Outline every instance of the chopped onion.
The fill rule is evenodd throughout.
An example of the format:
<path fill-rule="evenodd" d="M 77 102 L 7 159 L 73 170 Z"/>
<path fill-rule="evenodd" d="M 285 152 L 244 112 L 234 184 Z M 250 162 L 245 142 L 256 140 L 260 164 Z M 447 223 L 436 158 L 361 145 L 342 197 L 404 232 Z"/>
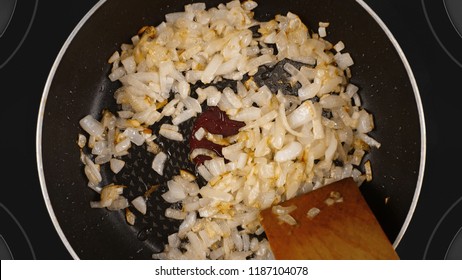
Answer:
<path fill-rule="evenodd" d="M 159 175 L 163 175 L 163 171 L 165 166 L 165 163 L 167 159 L 167 155 L 163 152 L 159 152 L 154 158 L 152 164 L 152 169 L 158 173 Z"/>
<path fill-rule="evenodd" d="M 112 211 L 116 211 L 120 210 L 125 209 L 129 206 L 128 200 L 124 197 L 119 196 L 119 197 L 114 200 L 107 208 L 107 209 Z"/>
<path fill-rule="evenodd" d="M 301 154 L 303 148 L 301 144 L 299 142 L 295 141 L 291 142 L 285 146 L 280 150 L 275 153 L 274 160 L 277 162 L 282 162 L 286 161 L 293 160 Z"/>
<path fill-rule="evenodd" d="M 354 63 L 349 53 L 345 53 L 341 54 L 342 53 L 337 53 L 334 57 L 335 60 L 337 64 L 340 69 L 344 70 L 349 67 L 353 65 Z"/>
<path fill-rule="evenodd" d="M 172 119 L 172 123 L 175 125 L 178 125 L 196 116 L 197 112 L 191 109 L 187 109 L 189 110 L 185 110 Z M 174 136 L 179 138 L 181 138 L 178 136 Z M 171 137 L 170 135 L 169 137 Z M 180 139 L 179 141 L 181 141 Z"/>
<path fill-rule="evenodd" d="M 167 208 L 165 211 L 165 217 L 179 220 L 183 220 L 186 218 L 187 212 L 182 211 L 177 209 Z"/>
<path fill-rule="evenodd" d="M 315 111 L 312 102 L 308 100 L 304 102 L 293 111 L 287 118 L 288 123 L 290 127 L 296 129 L 314 119 L 315 115 Z"/>
<path fill-rule="evenodd" d="M 310 208 L 307 213 L 307 217 L 311 219 L 313 218 L 319 214 L 321 210 L 319 208 L 313 207 L 314 208 Z"/>
<path fill-rule="evenodd" d="M 344 43 L 341 41 L 338 42 L 338 43 L 334 45 L 334 49 L 338 52 L 342 51 L 345 47 Z"/>
<path fill-rule="evenodd" d="M 297 222 L 292 216 L 288 214 L 283 214 L 285 215 L 278 215 L 277 217 L 279 221 L 286 223 L 290 225 L 292 225 L 292 226 L 297 224 Z"/>
<path fill-rule="evenodd" d="M 256 107 L 246 107 L 248 108 L 244 108 L 238 112 L 235 116 L 232 117 L 232 119 L 237 121 L 246 122 L 254 121 L 260 118 L 261 116 L 261 109 Z"/>
<path fill-rule="evenodd" d="M 111 171 L 115 173 L 115 174 L 119 173 L 122 168 L 124 167 L 125 163 L 125 161 L 119 159 L 113 158 L 111 159 L 110 160 L 110 167 Z"/>
<path fill-rule="evenodd" d="M 201 128 L 197 129 L 194 135 L 195 138 L 200 141 L 200 140 L 204 139 L 203 138 L 207 133 L 203 127 L 199 127 Z"/>
<path fill-rule="evenodd" d="M 327 34 L 326 32 L 326 28 L 324 27 L 320 27 L 319 26 L 318 31 L 319 36 L 323 38 L 324 36 L 325 38 Z"/>
<path fill-rule="evenodd" d="M 293 205 L 287 206 L 285 207 L 280 205 L 276 205 L 272 207 L 272 213 L 279 215 L 288 214 L 297 209 L 297 206 Z"/>
<path fill-rule="evenodd" d="M 213 176 L 209 171 L 204 165 L 200 165 L 198 168 L 198 173 L 207 181 L 211 181 L 213 178 Z"/>
<path fill-rule="evenodd" d="M 167 203 L 175 204 L 165 210 L 164 217 L 182 221 L 178 232 L 169 236 L 163 252 L 152 255 L 155 259 L 274 259 L 268 242 L 263 236 L 264 230 L 258 218 L 258 211 L 350 175 L 359 184 L 372 179 L 371 162 L 364 163 L 365 175 L 360 171 L 367 151 L 380 147 L 380 143 L 367 134 L 374 129 L 373 116 L 361 107 L 359 88 L 351 83 L 353 59 L 341 41 L 334 45 L 326 40 L 329 22 L 319 22 L 318 34 L 312 32 L 295 13 L 280 14 L 268 21 L 257 21 L 252 10 L 257 6 L 257 2 L 235 0 L 207 10 L 205 3 L 185 4 L 184 10 L 168 14 L 160 25 L 144 27 L 107 60 L 112 64 L 109 80 L 120 82 L 121 86 L 114 94 L 114 99 L 119 106 L 117 114 L 104 110 L 100 121 L 89 115 L 80 120 L 81 127 L 88 135 L 79 136 L 77 143 L 81 151 L 80 156 L 89 187 L 101 194 L 101 201 L 91 201 L 90 206 L 114 211 L 124 209 L 127 223 L 134 226 L 136 216 L 128 208 L 130 202 L 142 215 L 148 212 L 146 200 L 157 187 L 150 188 L 145 194 L 129 201 L 124 197 L 120 186 L 112 185 L 101 187 L 103 165 L 109 163 L 111 171 L 116 174 L 126 165 L 123 157 L 131 153 L 132 145 L 144 148 L 155 156 L 150 167 L 162 177 L 169 157 L 155 141 L 161 135 L 171 141 L 184 141 L 186 136 L 184 126 L 201 113 L 203 106 L 216 106 L 227 114 L 230 119 L 245 123 L 236 135 L 225 137 L 219 133 L 211 133 L 200 127 L 192 137 L 200 141 L 205 139 L 223 147 L 220 154 L 202 148 L 191 151 L 190 160 L 204 154 L 211 158 L 196 167 L 196 171 L 204 180 L 198 180 L 191 172 L 180 169 L 180 174 L 167 179 L 167 190 L 161 196 Z M 297 96 L 274 92 L 266 85 L 260 86 L 253 77 L 261 65 L 270 68 L 286 58 L 283 68 L 288 74 L 292 89 L 299 87 Z M 276 209 L 278 221 L 296 226 L 297 222 L 290 214 L 294 207 Z M 216 84 L 224 79 L 236 81 L 237 88 L 228 87 Z M 339 203 L 343 198 L 328 198 Z M 342 162 L 343 166 L 335 166 L 334 161 Z"/>
<path fill-rule="evenodd" d="M 135 198 L 131 201 L 131 203 L 138 211 L 144 215 L 146 214 L 147 208 L 146 201 L 144 197 L 143 196 L 139 196 Z"/>
<path fill-rule="evenodd" d="M 220 54 L 215 54 L 215 55 L 209 63 L 202 74 L 201 81 L 205 84 L 207 84 L 213 81 L 215 73 L 221 65 L 224 59 L 222 55 Z"/>
<path fill-rule="evenodd" d="M 84 148 L 87 142 L 87 139 L 85 135 L 81 134 L 78 135 L 78 140 L 77 142 L 78 146 L 82 149 Z"/>
<path fill-rule="evenodd" d="M 92 116 L 91 115 L 87 115 L 79 121 L 80 126 L 89 134 L 93 136 L 99 136 L 103 134 L 104 130 L 104 129 L 103 125 Z"/>
<path fill-rule="evenodd" d="M 136 218 L 135 214 L 127 208 L 125 208 L 125 214 L 126 220 L 128 224 L 133 225 L 135 224 Z"/>
<path fill-rule="evenodd" d="M 125 138 L 125 139 L 118 143 L 115 147 L 115 152 L 117 153 L 121 153 L 127 151 L 131 146 L 131 142 L 129 138 Z"/>
<path fill-rule="evenodd" d="M 159 134 L 163 136 L 168 139 L 176 141 L 183 141 L 184 139 L 182 134 L 176 131 L 168 129 L 163 129 L 162 127 L 159 131 Z"/>
<path fill-rule="evenodd" d="M 364 165 L 365 169 L 366 179 L 368 182 L 372 181 L 372 170 L 370 161 L 368 161 L 370 160 L 366 161 Z"/>
<path fill-rule="evenodd" d="M 89 181 L 89 186 L 91 185 L 95 186 L 101 182 L 102 181 L 102 177 L 100 171 L 100 166 L 94 163 L 93 162 L 90 158 L 86 156 L 85 159 L 85 166 L 84 171 Z"/>

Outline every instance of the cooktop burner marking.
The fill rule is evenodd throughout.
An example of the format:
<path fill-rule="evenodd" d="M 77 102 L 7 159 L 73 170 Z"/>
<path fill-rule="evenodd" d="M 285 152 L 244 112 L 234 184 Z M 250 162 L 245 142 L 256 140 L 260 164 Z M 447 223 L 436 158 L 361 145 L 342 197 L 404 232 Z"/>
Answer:
<path fill-rule="evenodd" d="M 36 258 L 34 250 L 28 236 L 23 228 L 19 222 L 13 214 L 4 204 L 0 202 L 0 218 L 0 225 L 3 226 L 2 232 L 5 237 L 4 239 L 1 233 L 0 235 L 0 258 L 1 260 L 4 256 L 6 260 L 8 256 L 12 259 L 14 254 L 17 258 L 19 252 L 19 255 L 30 254 L 30 258 L 35 260 Z M 29 252 L 22 252 L 15 251 L 15 247 L 18 248 L 18 244 L 24 243 L 21 248 L 26 248 L 30 250 Z M 10 249 L 6 242 L 7 238 L 13 251 L 13 253 Z M 12 232 L 16 235 L 11 235 Z"/>
<path fill-rule="evenodd" d="M 458 231 L 451 243 L 446 254 L 445 259 L 450 260 L 462 260 L 462 226 Z"/>
<path fill-rule="evenodd" d="M 442 216 L 436 225 L 428 241 L 424 252 L 423 259 L 427 259 L 427 255 L 430 249 L 431 244 L 440 227 L 443 223 L 458 205 L 458 204 L 462 202 L 462 197 L 458 198 L 446 211 Z M 454 251 L 461 250 L 462 246 L 462 226 L 455 235 L 446 252 L 445 258 L 450 257 L 454 257 L 458 256 L 460 258 L 462 254 L 460 251 L 456 255 Z M 457 227 L 462 225 L 456 225 Z"/>
<path fill-rule="evenodd" d="M 35 18 L 37 10 L 39 0 L 31 1 L 20 2 L 30 5 L 34 5 L 32 14 L 29 20 L 29 25 L 28 23 L 27 28 L 24 32 L 24 34 L 19 42 L 19 43 L 14 42 L 17 46 L 10 54 L 6 56 L 6 60 L 2 61 L 0 59 L 0 70 L 7 64 L 18 51 L 25 40 L 31 28 Z M 18 0 L 1 0 L 0 5 L 0 39 L 4 40 L 5 38 L 2 39 L 2 35 L 4 35 L 7 27 L 10 21 L 13 17 L 13 11 L 7 14 L 9 18 L 7 23 L 3 29 L 1 24 L 3 16 L 4 10 L 3 11 L 4 6 L 7 7 L 4 3 L 14 3 L 15 7 Z M 21 6 L 19 5 L 17 10 L 16 17 L 21 14 L 22 10 L 20 8 Z M 0 41 L 0 44 L 5 44 L 5 41 Z M 9 36 L 6 33 L 5 37 Z M 8 43 L 11 44 L 11 42 Z M 10 5 L 12 4 L 7 4 Z"/>
<path fill-rule="evenodd" d="M 462 37 L 462 1 L 458 0 L 444 0 L 444 5 L 449 18 L 454 27 L 458 34 Z"/>
<path fill-rule="evenodd" d="M 435 30 L 435 29 L 430 19 L 425 2 L 425 0 L 421 0 L 421 3 L 423 10 L 425 18 L 428 24 L 430 29 L 436 40 L 441 47 L 446 53 L 458 66 L 462 68 L 462 62 L 460 61 L 447 49 Z M 442 6 L 446 6 L 446 1 L 451 3 L 452 7 L 450 10 L 455 17 L 457 13 L 460 14 L 462 13 L 459 11 L 456 12 L 456 7 L 460 7 L 462 5 L 459 3 L 455 3 L 457 2 L 461 2 L 460 0 L 456 0 L 452 1 L 442 0 L 443 2 Z M 460 35 L 460 34 L 456 28 L 456 32 Z M 453 21 L 449 19 L 453 24 L 455 21 Z M 435 2 L 431 2 L 432 4 L 437 3 Z M 459 23 L 460 21 L 459 19 L 457 22 Z M 430 1 L 434 1 L 436 0 L 432 0 Z M 457 38 L 460 39 L 461 37 Z"/>
<path fill-rule="evenodd" d="M 8 27 L 9 24 L 13 16 L 16 5 L 17 0 L 2 0 L 0 3 L 0 38 L 1 38 Z"/>
<path fill-rule="evenodd" d="M 0 260 L 13 260 L 13 256 L 9 247 L 2 235 L 0 233 Z"/>

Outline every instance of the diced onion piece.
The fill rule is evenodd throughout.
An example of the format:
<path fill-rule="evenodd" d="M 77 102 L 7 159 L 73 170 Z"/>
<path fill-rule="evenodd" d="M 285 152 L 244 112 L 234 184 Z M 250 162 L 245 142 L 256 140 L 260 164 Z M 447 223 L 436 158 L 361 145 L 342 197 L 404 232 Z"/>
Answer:
<path fill-rule="evenodd" d="M 209 181 L 213 179 L 213 176 L 209 171 L 204 165 L 200 165 L 198 168 L 198 173 L 207 181 Z"/>
<path fill-rule="evenodd" d="M 111 184 L 102 188 L 100 197 L 101 207 L 108 207 L 123 193 L 123 189 L 125 187 L 121 185 L 117 185 Z"/>
<path fill-rule="evenodd" d="M 233 197 L 232 195 L 226 192 L 219 190 L 206 186 L 205 186 L 200 189 L 200 193 L 202 196 L 203 197 L 207 198 L 211 198 L 215 200 L 225 201 L 228 202 L 232 201 Z"/>
<path fill-rule="evenodd" d="M 364 141 L 368 145 L 372 147 L 380 148 L 381 144 L 381 143 L 376 140 L 368 135 L 360 133 L 356 136 L 360 139 Z"/>
<path fill-rule="evenodd" d="M 184 139 L 182 134 L 176 131 L 168 129 L 162 129 L 162 127 L 159 131 L 159 134 L 163 136 L 168 139 L 176 141 L 183 141 Z"/>
<path fill-rule="evenodd" d="M 307 217 L 311 219 L 312 219 L 319 214 L 321 210 L 319 208 L 313 207 L 314 208 L 310 208 L 307 213 Z"/>
<path fill-rule="evenodd" d="M 342 51 L 345 47 L 344 43 L 341 41 L 338 42 L 338 43 L 334 45 L 334 49 L 338 52 Z"/>
<path fill-rule="evenodd" d="M 169 190 L 161 196 L 165 199 L 165 200 L 171 203 L 178 202 L 176 201 L 180 201 L 185 198 L 186 198 L 187 194 L 185 188 L 179 183 L 174 180 L 168 180 L 167 185 Z"/>
<path fill-rule="evenodd" d="M 110 160 L 110 167 L 111 171 L 115 173 L 115 174 L 119 173 L 124 166 L 125 165 L 125 161 L 119 159 L 113 158 L 111 159 Z"/>
<path fill-rule="evenodd" d="M 346 93 L 349 98 L 352 98 L 354 94 L 358 92 L 359 88 L 355 85 L 350 83 L 350 84 L 347 85 L 345 93 Z"/>
<path fill-rule="evenodd" d="M 215 157 L 217 158 L 212 158 L 214 159 L 204 161 L 204 164 L 212 175 L 214 176 L 218 176 L 226 172 L 226 167 L 224 162 L 224 158 L 220 157 Z"/>
<path fill-rule="evenodd" d="M 197 112 L 191 109 L 187 109 L 189 110 L 185 110 L 172 119 L 172 123 L 175 125 L 178 125 L 196 116 Z M 177 136 L 178 139 L 180 139 L 180 138 L 181 137 Z M 171 137 L 170 135 L 169 137 Z M 178 140 L 180 141 L 182 140 Z"/>
<path fill-rule="evenodd" d="M 240 129 L 243 130 L 247 130 L 256 127 L 261 126 L 270 122 L 275 119 L 278 115 L 278 112 L 275 110 L 269 112 L 260 118 L 250 123 L 242 128 Z"/>
<path fill-rule="evenodd" d="M 118 51 L 115 51 L 108 60 L 108 63 L 113 63 L 121 58 L 120 57 L 120 56 Z"/>
<path fill-rule="evenodd" d="M 331 206 L 335 203 L 335 200 L 334 199 L 329 197 L 330 198 L 328 198 L 324 201 L 326 205 Z"/>
<path fill-rule="evenodd" d="M 305 101 L 292 112 L 287 118 L 288 124 L 289 124 L 291 128 L 295 129 L 307 123 L 313 119 L 314 119 L 315 115 L 315 111 L 313 105 L 311 101 Z"/>
<path fill-rule="evenodd" d="M 131 203 L 138 211 L 144 215 L 145 215 L 147 210 L 147 206 L 145 198 L 143 196 L 139 196 L 137 197 L 131 201 Z"/>
<path fill-rule="evenodd" d="M 210 61 L 202 74 L 201 81 L 205 84 L 212 82 L 215 77 L 215 73 L 221 65 L 224 59 L 222 55 L 220 54 L 215 54 L 211 61 Z"/>
<path fill-rule="evenodd" d="M 364 165 L 366 177 L 366 179 L 368 182 L 372 181 L 372 172 L 371 163 L 369 160 L 365 162 Z"/>
<path fill-rule="evenodd" d="M 133 225 L 135 224 L 136 218 L 135 214 L 130 210 L 128 209 L 130 208 L 125 208 L 125 214 L 126 220 L 128 224 Z"/>
<path fill-rule="evenodd" d="M 272 213 L 279 215 L 288 214 L 297 209 L 297 206 L 293 205 L 287 206 L 285 207 L 280 205 L 276 205 L 272 207 Z"/>
<path fill-rule="evenodd" d="M 183 220 L 186 218 L 187 212 L 182 211 L 177 209 L 167 208 L 165 211 L 165 217 L 174 219 L 179 220 Z"/>
<path fill-rule="evenodd" d="M 130 141 L 138 146 L 140 146 L 145 142 L 145 138 L 141 135 L 137 129 L 132 128 L 128 127 L 123 133 L 125 135 L 130 139 Z"/>
<path fill-rule="evenodd" d="M 134 73 L 136 69 L 136 64 L 135 60 L 133 56 L 129 56 L 121 61 L 128 75 L 129 74 Z"/>
<path fill-rule="evenodd" d="M 241 109 L 236 115 L 232 117 L 232 119 L 237 121 L 246 122 L 254 121 L 260 118 L 261 116 L 261 109 L 257 107 L 252 107 L 249 107 Z"/>
<path fill-rule="evenodd" d="M 89 185 L 95 185 L 99 184 L 102 180 L 102 176 L 100 172 L 100 166 L 94 163 L 93 162 L 89 157 L 85 156 L 85 164 L 84 171 L 86 176 L 89 181 Z"/>
<path fill-rule="evenodd" d="M 206 130 L 202 127 L 198 128 L 200 129 L 197 129 L 194 135 L 195 138 L 200 141 L 200 140 L 204 139 L 202 138 L 207 134 Z"/>
<path fill-rule="evenodd" d="M 288 132 L 293 135 L 302 138 L 306 136 L 306 135 L 300 132 L 298 132 L 291 128 L 289 124 L 287 119 L 286 114 L 284 107 L 284 104 L 281 103 L 279 107 L 279 115 L 282 122 L 283 126 L 287 131 Z"/>
<path fill-rule="evenodd" d="M 320 37 L 326 37 L 327 34 L 326 29 L 326 28 L 321 26 L 321 27 L 318 28 L 318 33 Z"/>
<path fill-rule="evenodd" d="M 159 175 L 163 175 L 163 171 L 165 166 L 165 163 L 167 159 L 167 154 L 166 154 L 163 152 L 159 152 L 154 158 L 152 164 L 152 169 L 158 173 Z"/>
<path fill-rule="evenodd" d="M 103 125 L 92 116 L 91 115 L 87 115 L 79 121 L 80 126 L 89 134 L 93 136 L 99 136 L 103 134 L 104 130 L 104 129 Z"/>
<path fill-rule="evenodd" d="M 87 142 L 87 139 L 85 135 L 81 134 L 78 135 L 78 140 L 77 142 L 78 146 L 82 149 L 84 148 Z"/>
<path fill-rule="evenodd" d="M 115 69 L 114 69 L 108 77 L 113 82 L 119 79 L 125 75 L 126 73 L 124 67 L 119 67 Z"/>
<path fill-rule="evenodd" d="M 281 149 L 281 150 L 277 151 L 273 159 L 277 162 L 282 162 L 296 159 L 301 153 L 303 148 L 301 144 L 297 141 L 293 141 L 288 144 Z"/>
<path fill-rule="evenodd" d="M 281 214 L 283 215 L 278 215 L 277 217 L 280 222 L 283 222 L 293 226 L 298 224 L 297 223 L 297 222 L 291 215 L 287 214 Z"/>
<path fill-rule="evenodd" d="M 196 176 L 190 172 L 186 170 L 182 169 L 180 169 L 180 174 L 181 178 L 182 178 L 189 182 L 194 182 L 192 181 L 196 180 Z"/>
<path fill-rule="evenodd" d="M 115 152 L 117 153 L 121 153 L 127 151 L 131 146 L 131 142 L 129 138 L 125 138 L 125 139 L 119 142 L 115 147 Z"/>
<path fill-rule="evenodd" d="M 106 208 L 111 211 L 116 211 L 124 209 L 126 209 L 129 205 L 128 201 L 125 197 L 119 196 Z"/>
<path fill-rule="evenodd" d="M 315 80 L 314 82 L 308 85 L 301 87 L 298 91 L 298 96 L 301 101 L 315 97 L 317 95 L 321 88 L 321 86 L 320 82 Z"/>
<path fill-rule="evenodd" d="M 194 211 L 190 212 L 189 212 L 183 222 L 180 224 L 178 233 L 178 237 L 183 238 L 190 229 L 196 224 L 197 218 L 197 213 Z"/>
<path fill-rule="evenodd" d="M 182 101 L 188 109 L 193 111 L 196 113 L 200 113 L 202 112 L 202 108 L 198 100 L 189 96 L 188 96 L 183 99 L 182 100 Z"/>
<path fill-rule="evenodd" d="M 334 57 L 335 60 L 337 64 L 340 69 L 344 70 L 354 64 L 353 60 L 350 55 L 349 53 L 337 53 Z"/>

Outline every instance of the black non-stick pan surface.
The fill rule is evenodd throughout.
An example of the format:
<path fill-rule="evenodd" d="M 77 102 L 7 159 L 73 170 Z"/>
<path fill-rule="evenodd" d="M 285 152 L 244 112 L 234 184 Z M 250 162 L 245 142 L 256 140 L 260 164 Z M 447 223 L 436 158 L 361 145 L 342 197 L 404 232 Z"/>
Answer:
<path fill-rule="evenodd" d="M 177 231 L 178 222 L 164 217 L 164 209 L 168 206 L 160 196 L 165 190 L 165 182 L 180 169 L 194 170 L 194 166 L 188 159 L 189 148 L 187 142 L 181 144 L 165 141 L 160 143 L 173 160 L 169 160 L 163 178 L 150 169 L 152 158 L 142 148 L 133 150 L 127 161 L 126 171 L 115 175 L 102 167 L 103 184 L 113 182 L 128 185 L 127 197 L 132 198 L 142 193 L 151 185 L 160 184 L 160 188 L 148 202 L 149 213 L 134 226 L 128 226 L 125 221 L 124 212 L 90 208 L 90 201 L 98 199 L 98 195 L 88 187 L 76 141 L 81 129 L 78 121 L 88 113 L 99 119 L 103 109 L 117 110 L 113 94 L 120 84 L 109 81 L 108 76 L 111 66 L 107 62 L 110 55 L 131 38 L 142 26 L 159 24 L 167 13 L 184 10 L 184 5 L 195 1 L 137 0 L 112 0 L 99 2 L 82 20 L 74 30 L 60 52 L 52 68 L 44 91 L 39 114 L 37 132 L 37 160 L 42 189 L 50 215 L 60 236 L 73 257 L 77 259 L 150 259 L 152 253 L 162 251 L 168 235 Z M 319 22 L 329 22 L 327 41 L 333 42 L 343 41 L 355 63 L 352 67 L 352 83 L 359 86 L 364 108 L 374 115 L 375 129 L 370 135 L 381 143 L 380 149 L 373 149 L 367 156 L 373 167 L 373 180 L 362 185 L 361 190 L 391 242 L 396 247 L 404 234 L 417 202 L 422 181 L 425 158 L 425 128 L 422 108 L 418 91 L 412 72 L 400 47 L 386 27 L 364 2 L 349 0 L 320 0 L 288 1 L 264 0 L 255 10 L 255 19 L 268 20 L 277 14 L 296 13 L 308 27 L 317 28 Z M 206 1 L 207 9 L 216 6 L 224 1 Z M 190 122 L 180 127 L 186 134 L 191 132 Z"/>

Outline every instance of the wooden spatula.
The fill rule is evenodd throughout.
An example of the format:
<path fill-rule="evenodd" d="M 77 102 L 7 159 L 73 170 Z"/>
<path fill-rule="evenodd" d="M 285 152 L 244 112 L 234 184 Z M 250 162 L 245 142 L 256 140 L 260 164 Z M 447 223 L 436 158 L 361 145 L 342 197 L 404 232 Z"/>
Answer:
<path fill-rule="evenodd" d="M 281 220 L 281 214 L 274 213 L 273 207 L 267 208 L 260 213 L 260 218 L 275 258 L 289 260 L 300 259 L 304 260 L 308 259 L 355 260 L 386 259 L 393 260 L 400 259 L 361 193 L 355 181 L 351 178 L 346 178 L 286 201 L 280 204 L 282 210 L 297 208 L 289 213 L 295 220 L 296 224 L 292 225 Z"/>

